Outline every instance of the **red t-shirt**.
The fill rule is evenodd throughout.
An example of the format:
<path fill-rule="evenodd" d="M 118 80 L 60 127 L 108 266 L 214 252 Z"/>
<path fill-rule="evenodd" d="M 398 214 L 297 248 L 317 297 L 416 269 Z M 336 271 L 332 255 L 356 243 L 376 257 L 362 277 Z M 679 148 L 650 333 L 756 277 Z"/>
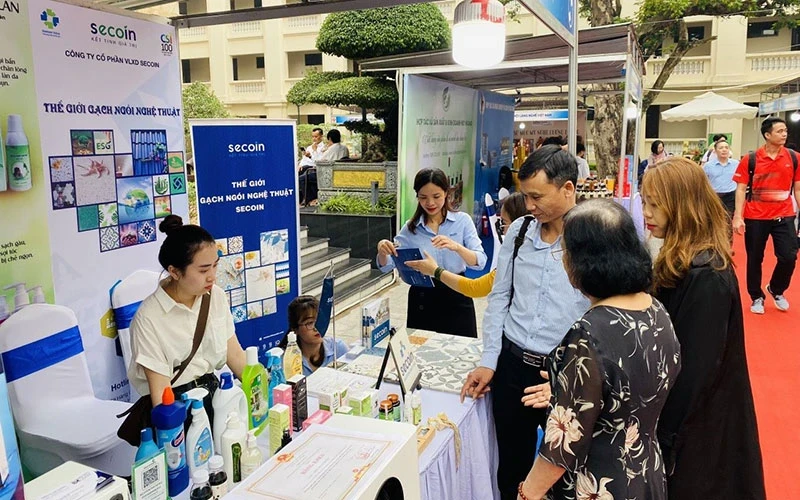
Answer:
<path fill-rule="evenodd" d="M 767 155 L 764 146 L 756 150 L 756 164 L 752 189 L 752 199 L 745 202 L 743 217 L 746 219 L 767 220 L 795 215 L 790 193 L 794 182 L 800 181 L 800 168 L 793 172 L 794 167 L 789 151 L 783 146 L 774 160 Z M 733 177 L 734 181 L 741 184 L 749 184 L 749 154 L 742 158 Z"/>

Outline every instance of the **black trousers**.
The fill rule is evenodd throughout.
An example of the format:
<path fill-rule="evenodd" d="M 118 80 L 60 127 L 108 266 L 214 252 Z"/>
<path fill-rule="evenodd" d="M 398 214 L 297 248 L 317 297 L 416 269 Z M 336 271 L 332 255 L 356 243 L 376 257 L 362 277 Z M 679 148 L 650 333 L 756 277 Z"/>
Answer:
<path fill-rule="evenodd" d="M 407 328 L 421 329 L 465 337 L 477 338 L 477 325 L 473 300 L 451 289 L 437 280 L 434 280 L 435 288 L 411 286 L 409 290 L 407 306 Z"/>
<path fill-rule="evenodd" d="M 538 373 L 547 368 L 536 368 L 526 364 L 504 348 L 500 354 L 491 389 L 494 416 L 499 454 L 498 476 L 498 485 L 502 500 L 516 500 L 519 482 L 524 481 L 534 462 L 538 437 L 537 428 L 541 427 L 544 431 L 547 416 L 546 408 L 538 409 L 524 406 L 521 401 L 526 387 L 546 382 Z"/>
<path fill-rule="evenodd" d="M 306 170 L 299 175 L 299 187 L 300 203 L 307 204 L 312 201 L 317 199 L 318 195 L 317 173 L 315 168 L 311 168 Z"/>
<path fill-rule="evenodd" d="M 735 210 L 735 191 L 725 193 L 716 193 L 722 202 L 730 219 L 732 219 L 733 214 Z"/>
<path fill-rule="evenodd" d="M 771 220 L 761 220 L 745 219 L 745 244 L 747 255 L 747 290 L 752 300 L 765 297 L 762 287 L 762 266 L 764 254 L 768 238 L 772 237 L 774 250 L 777 262 L 772 274 L 769 285 L 773 294 L 783 294 L 789 286 L 796 263 L 798 248 L 798 243 L 794 224 L 795 216 Z"/>

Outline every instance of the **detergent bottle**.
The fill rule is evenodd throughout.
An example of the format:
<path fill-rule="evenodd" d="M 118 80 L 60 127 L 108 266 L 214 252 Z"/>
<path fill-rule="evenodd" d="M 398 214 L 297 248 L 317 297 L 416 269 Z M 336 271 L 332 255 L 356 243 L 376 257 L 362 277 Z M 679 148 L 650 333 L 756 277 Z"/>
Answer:
<path fill-rule="evenodd" d="M 256 429 L 256 435 L 259 435 L 266 428 L 269 406 L 267 392 L 269 381 L 267 373 L 263 366 L 258 362 L 258 348 L 254 346 L 246 348 L 246 363 L 242 375 L 242 388 L 247 399 L 249 416 L 247 428 L 252 429 Z"/>
<path fill-rule="evenodd" d="M 221 374 L 220 386 L 214 394 L 212 400 L 212 404 L 214 415 L 212 430 L 214 445 L 214 450 L 221 450 L 221 437 L 226 428 L 226 422 L 228 415 L 232 412 L 237 412 L 243 423 L 248 427 L 248 408 L 247 399 L 242 389 L 234 384 L 232 374 L 227 372 Z"/>
<path fill-rule="evenodd" d="M 184 424 L 186 417 L 186 407 L 182 402 L 176 401 L 171 387 L 167 386 L 164 390 L 162 397 L 162 403 L 154 407 L 152 411 L 152 423 L 156 430 L 157 445 L 165 449 L 167 458 L 169 495 L 174 498 L 189 486 L 189 472 L 186 457 L 186 446 L 184 430 Z"/>
<path fill-rule="evenodd" d="M 190 474 L 194 477 L 194 473 L 198 470 L 208 468 L 208 461 L 214 454 L 214 448 L 211 427 L 209 420 L 201 400 L 193 400 L 191 406 L 192 410 L 192 421 L 186 435 L 187 456 Z"/>

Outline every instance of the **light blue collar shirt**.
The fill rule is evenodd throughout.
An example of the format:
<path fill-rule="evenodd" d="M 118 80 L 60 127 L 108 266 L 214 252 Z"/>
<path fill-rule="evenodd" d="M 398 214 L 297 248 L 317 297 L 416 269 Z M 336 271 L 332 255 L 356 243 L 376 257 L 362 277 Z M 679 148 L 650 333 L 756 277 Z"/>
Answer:
<path fill-rule="evenodd" d="M 434 248 L 431 239 L 438 235 L 443 235 L 462 245 L 477 254 L 477 265 L 468 267 L 478 270 L 483 269 L 486 264 L 487 258 L 471 217 L 467 213 L 450 211 L 436 233 L 431 230 L 424 222 L 423 216 L 416 222 L 416 233 L 412 234 L 405 223 L 395 238 L 395 244 L 403 248 L 419 248 L 421 252 L 428 252 L 437 262 L 445 270 L 458 274 L 464 273 L 468 266 L 459 254 L 451 250 Z M 395 267 L 393 261 L 390 257 L 384 267 L 379 265 L 380 271 L 387 272 Z"/>
<path fill-rule="evenodd" d="M 514 297 L 509 308 L 509 301 L 511 285 L 512 259 L 515 237 L 519 234 L 524 218 L 519 218 L 511 224 L 499 253 L 497 273 L 483 321 L 483 353 L 480 365 L 495 370 L 502 347 L 503 334 L 518 347 L 534 353 L 549 354 L 561 341 L 571 327 L 590 307 L 589 300 L 571 285 L 562 262 L 561 237 L 550 245 L 541 239 L 541 224 L 537 221 L 531 222 L 514 264 Z"/>
<path fill-rule="evenodd" d="M 712 157 L 704 166 L 703 168 L 710 182 L 712 187 L 716 193 L 729 193 L 735 191 L 737 187 L 737 183 L 732 179 L 740 162 L 730 157 L 725 165 L 721 164 L 718 158 Z"/>
<path fill-rule="evenodd" d="M 335 356 L 340 358 L 348 352 L 349 348 L 343 340 L 337 339 L 335 343 L 332 336 L 325 336 L 323 340 L 324 358 L 321 367 L 327 366 L 333 362 L 335 358 Z M 307 358 L 302 356 L 303 375 L 308 376 L 314 372 L 314 369 Z M 336 350 L 334 354 L 334 344 L 336 346 Z"/>

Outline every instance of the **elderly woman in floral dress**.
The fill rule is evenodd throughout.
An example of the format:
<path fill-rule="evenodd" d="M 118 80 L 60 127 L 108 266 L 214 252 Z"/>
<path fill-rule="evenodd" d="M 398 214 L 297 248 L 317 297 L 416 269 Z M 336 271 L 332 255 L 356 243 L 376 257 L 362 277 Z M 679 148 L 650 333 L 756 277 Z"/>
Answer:
<path fill-rule="evenodd" d="M 519 498 L 523 500 L 556 499 L 605 500 L 663 500 L 667 498 L 665 470 L 656 435 L 658 417 L 680 369 L 680 348 L 668 315 L 661 304 L 646 293 L 651 284 L 651 258 L 639 239 L 632 218 L 622 207 L 610 200 L 589 200 L 575 207 L 566 215 L 563 239 L 563 261 L 571 283 L 590 299 L 592 306 L 570 330 L 551 356 L 550 378 L 552 387 L 551 409 L 539 454 L 525 481 L 519 485 Z M 522 400 L 526 405 L 535 406 L 542 404 L 542 394 L 532 389 Z"/>

